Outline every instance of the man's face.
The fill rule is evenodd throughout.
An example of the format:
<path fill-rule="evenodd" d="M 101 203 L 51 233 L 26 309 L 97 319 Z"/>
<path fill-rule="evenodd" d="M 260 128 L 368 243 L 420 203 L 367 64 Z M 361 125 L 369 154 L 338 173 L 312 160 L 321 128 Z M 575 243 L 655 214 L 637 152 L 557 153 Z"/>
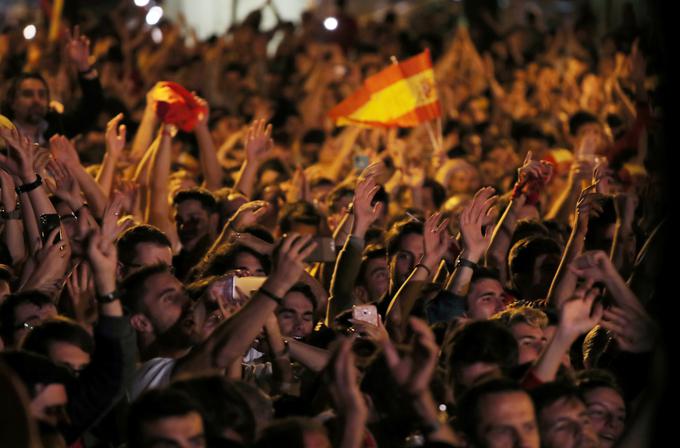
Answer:
<path fill-rule="evenodd" d="M 277 317 L 282 335 L 299 339 L 305 338 L 310 335 L 313 329 L 313 305 L 305 295 L 297 291 L 293 291 L 284 296 L 282 305 L 277 312 Z"/>
<path fill-rule="evenodd" d="M 563 397 L 541 411 L 538 417 L 540 424 L 542 443 L 545 448 L 580 448 L 599 447 L 599 441 L 591 424 L 585 405 L 581 400 L 570 397 Z"/>
<path fill-rule="evenodd" d="M 411 233 L 401 237 L 400 245 L 397 252 L 392 258 L 391 275 L 395 288 L 401 286 L 411 273 L 415 266 L 420 260 L 424 252 L 423 238 L 421 234 Z"/>
<path fill-rule="evenodd" d="M 201 448 L 206 446 L 206 440 L 201 416 L 196 412 L 192 411 L 184 415 L 161 418 L 144 424 L 142 437 L 145 447 L 154 448 L 163 448 L 167 447 L 180 448 Z"/>
<path fill-rule="evenodd" d="M 91 358 L 89 354 L 76 345 L 62 341 L 53 341 L 48 348 L 48 356 L 54 363 L 65 366 L 77 375 L 90 363 Z"/>
<path fill-rule="evenodd" d="M 206 211 L 198 200 L 189 199 L 183 201 L 176 205 L 175 217 L 176 225 L 179 237 L 182 244 L 190 244 L 208 235 L 210 230 L 210 214 Z"/>
<path fill-rule="evenodd" d="M 534 407 L 530 397 L 524 392 L 503 392 L 489 394 L 481 399 L 477 409 L 478 421 L 476 432 L 477 439 L 481 442 L 481 446 L 487 448 L 538 448 L 540 444 L 538 428 L 536 421 Z"/>
<path fill-rule="evenodd" d="M 523 323 L 517 323 L 510 328 L 513 335 L 518 343 L 519 351 L 519 365 L 533 361 L 538 358 L 544 347 L 547 341 L 543 331 L 540 327 L 535 327 L 522 322 Z"/>
<path fill-rule="evenodd" d="M 45 85 L 39 79 L 25 79 L 20 84 L 12 106 L 16 120 L 34 125 L 38 124 L 43 120 L 47 113 L 48 109 L 48 93 Z"/>
<path fill-rule="evenodd" d="M 172 347 L 188 347 L 200 341 L 200 329 L 203 322 L 196 322 L 194 315 L 194 305 L 186 294 L 181 282 L 170 273 L 164 272 L 152 276 L 146 280 L 145 285 L 146 292 L 143 299 L 146 316 L 152 324 L 155 336 L 165 344 Z"/>
<path fill-rule="evenodd" d="M 364 285 L 369 295 L 370 300 L 376 300 L 381 297 L 388 291 L 389 284 L 387 260 L 383 257 L 366 260 L 366 268 L 364 276 Z"/>
<path fill-rule="evenodd" d="M 491 278 L 484 278 L 474 282 L 470 287 L 467 298 L 467 314 L 471 319 L 480 320 L 487 320 L 493 315 L 505 309 L 505 293 L 501 284 L 499 281 Z"/>
<path fill-rule="evenodd" d="M 15 310 L 15 329 L 14 336 L 15 345 L 18 346 L 23 339 L 33 327 L 38 326 L 44 321 L 50 318 L 56 317 L 58 313 L 56 307 L 52 304 L 48 304 L 40 307 L 31 303 L 25 303 L 18 306 Z"/>
<path fill-rule="evenodd" d="M 625 428 L 626 410 L 625 403 L 622 397 L 616 390 L 606 387 L 600 387 L 587 392 L 584 396 L 588 414 L 590 418 L 592 426 L 598 437 L 603 448 L 609 448 L 613 446 L 621 436 Z"/>

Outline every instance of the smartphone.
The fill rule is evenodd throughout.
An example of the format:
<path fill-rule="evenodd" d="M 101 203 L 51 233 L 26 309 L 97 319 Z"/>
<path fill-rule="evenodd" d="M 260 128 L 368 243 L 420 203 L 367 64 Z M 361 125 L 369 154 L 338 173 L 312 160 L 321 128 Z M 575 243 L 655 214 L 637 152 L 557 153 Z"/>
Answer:
<path fill-rule="evenodd" d="M 60 227 L 60 220 L 59 215 L 55 214 L 42 214 L 39 219 L 39 228 L 43 242 L 46 242 L 49 236 L 54 229 Z M 57 235 L 54 241 L 55 243 L 62 240 L 60 231 Z"/>
<path fill-rule="evenodd" d="M 237 289 L 244 293 L 247 296 L 242 298 L 242 300 L 249 299 L 260 288 L 267 278 L 267 277 L 260 276 L 258 277 L 253 276 L 251 277 L 233 277 L 232 288 L 232 296 L 236 298 L 239 294 Z"/>
<path fill-rule="evenodd" d="M 336 256 L 336 252 L 335 243 L 334 239 L 329 237 L 317 237 L 312 240 L 317 244 L 313 252 L 307 257 L 305 261 L 309 263 L 314 262 L 331 262 L 335 261 Z"/>
<path fill-rule="evenodd" d="M 364 170 L 369 164 L 369 157 L 365 155 L 355 155 L 353 158 L 353 162 L 354 168 L 355 170 L 360 171 Z"/>
<path fill-rule="evenodd" d="M 352 311 L 352 318 L 355 320 L 366 322 L 376 326 L 378 325 L 378 314 L 377 309 L 375 305 L 367 304 L 369 305 L 357 305 L 353 306 Z"/>

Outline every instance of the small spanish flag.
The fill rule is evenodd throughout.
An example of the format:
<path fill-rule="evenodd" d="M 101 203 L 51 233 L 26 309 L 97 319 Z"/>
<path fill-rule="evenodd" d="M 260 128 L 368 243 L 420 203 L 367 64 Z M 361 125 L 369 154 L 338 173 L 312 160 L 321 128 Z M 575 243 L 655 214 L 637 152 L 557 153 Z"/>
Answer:
<path fill-rule="evenodd" d="M 441 108 L 439 103 L 429 49 L 400 63 L 392 65 L 366 79 L 362 87 L 331 110 L 329 115 L 337 125 L 345 125 L 349 124 L 379 127 L 413 127 L 441 116 Z"/>

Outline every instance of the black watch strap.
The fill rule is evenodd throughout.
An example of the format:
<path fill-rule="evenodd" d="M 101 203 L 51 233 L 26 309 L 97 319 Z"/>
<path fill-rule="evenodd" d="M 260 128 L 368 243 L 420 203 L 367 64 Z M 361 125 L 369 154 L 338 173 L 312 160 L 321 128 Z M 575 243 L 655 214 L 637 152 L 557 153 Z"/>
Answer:
<path fill-rule="evenodd" d="M 96 298 L 97 302 L 103 304 L 110 303 L 120 298 L 121 294 L 118 290 L 113 290 L 115 291 L 103 295 L 97 294 Z"/>
<path fill-rule="evenodd" d="M 42 179 L 40 175 L 36 173 L 36 180 L 30 183 L 24 184 L 17 187 L 16 186 L 16 190 L 17 194 L 27 193 L 37 188 L 42 185 Z"/>
<path fill-rule="evenodd" d="M 473 269 L 477 269 L 478 265 L 477 263 L 471 261 L 460 256 L 456 259 L 455 267 L 467 267 Z"/>

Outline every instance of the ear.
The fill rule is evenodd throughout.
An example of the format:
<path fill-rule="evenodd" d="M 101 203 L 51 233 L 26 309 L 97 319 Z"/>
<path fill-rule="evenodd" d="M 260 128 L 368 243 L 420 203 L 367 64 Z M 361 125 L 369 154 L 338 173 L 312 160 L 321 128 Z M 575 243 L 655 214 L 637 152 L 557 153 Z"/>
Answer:
<path fill-rule="evenodd" d="M 125 276 L 125 271 L 124 273 L 125 268 L 123 264 L 119 261 L 116 265 L 116 277 L 118 281 L 122 280 Z"/>
<path fill-rule="evenodd" d="M 355 286 L 353 289 L 353 296 L 361 303 L 365 303 L 369 301 L 369 297 L 368 292 L 365 287 L 361 286 Z"/>
<path fill-rule="evenodd" d="M 130 319 L 131 326 L 139 333 L 153 333 L 154 329 L 152 324 L 147 317 L 140 313 L 136 313 L 131 316 Z"/>

